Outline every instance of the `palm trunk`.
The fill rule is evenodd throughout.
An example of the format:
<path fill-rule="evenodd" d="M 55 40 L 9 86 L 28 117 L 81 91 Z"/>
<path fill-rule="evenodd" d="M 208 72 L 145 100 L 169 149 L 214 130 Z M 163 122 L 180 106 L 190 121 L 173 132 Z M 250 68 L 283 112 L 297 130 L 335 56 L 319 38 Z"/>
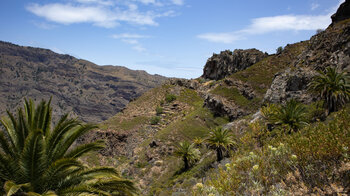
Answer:
<path fill-rule="evenodd" d="M 223 153 L 221 148 L 219 148 L 221 147 L 217 148 L 217 160 L 218 162 L 222 160 L 223 158 Z"/>
<path fill-rule="evenodd" d="M 187 157 L 183 157 L 184 165 L 184 169 L 187 170 L 189 169 L 189 165 Z"/>

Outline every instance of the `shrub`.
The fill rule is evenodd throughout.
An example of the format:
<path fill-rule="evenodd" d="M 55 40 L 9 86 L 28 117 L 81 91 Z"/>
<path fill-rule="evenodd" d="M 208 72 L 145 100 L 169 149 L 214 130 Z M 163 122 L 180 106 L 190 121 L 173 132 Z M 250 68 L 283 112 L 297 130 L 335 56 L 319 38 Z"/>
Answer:
<path fill-rule="evenodd" d="M 277 56 L 278 55 L 282 53 L 283 51 L 283 47 L 281 46 L 277 48 L 276 51 Z"/>
<path fill-rule="evenodd" d="M 163 113 L 163 108 L 159 106 L 157 106 L 156 111 L 156 115 L 159 115 Z"/>
<path fill-rule="evenodd" d="M 262 149 L 262 151 L 253 152 L 242 152 L 233 159 L 231 163 L 227 163 L 224 167 L 219 168 L 219 171 L 212 173 L 209 179 L 205 185 L 201 184 L 198 184 L 193 187 L 195 195 L 208 195 L 212 193 L 219 195 L 271 195 L 274 191 L 274 185 L 280 182 L 286 174 L 294 169 L 297 162 L 297 156 L 291 153 L 290 147 L 289 149 L 285 144 L 281 143 L 276 146 L 269 146 Z"/>
<path fill-rule="evenodd" d="M 150 123 L 151 125 L 155 125 L 159 123 L 160 121 L 160 117 L 159 116 L 155 116 L 151 118 Z"/>
<path fill-rule="evenodd" d="M 170 103 L 176 100 L 176 96 L 173 94 L 167 94 L 165 98 L 165 101 L 168 103 Z"/>

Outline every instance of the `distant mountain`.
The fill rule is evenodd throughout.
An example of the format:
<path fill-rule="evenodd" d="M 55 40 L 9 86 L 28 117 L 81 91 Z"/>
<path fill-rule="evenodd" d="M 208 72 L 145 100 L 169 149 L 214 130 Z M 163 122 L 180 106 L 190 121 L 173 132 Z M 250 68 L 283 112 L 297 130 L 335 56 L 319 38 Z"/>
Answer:
<path fill-rule="evenodd" d="M 24 47 L 5 42 L 0 41 L 0 115 L 2 116 L 9 108 L 12 112 L 16 106 L 20 106 L 24 97 L 31 98 L 37 101 L 43 99 L 49 99 L 52 95 L 52 100 L 54 107 L 54 117 L 70 111 L 72 116 L 78 116 L 82 121 L 97 122 L 105 120 L 114 115 L 127 105 L 129 101 L 138 97 L 146 91 L 161 84 L 167 78 L 159 75 L 151 75 L 143 71 L 135 71 L 119 66 L 99 66 L 85 60 L 75 58 L 69 55 L 63 55 L 55 53 L 50 50 L 30 47 Z"/>

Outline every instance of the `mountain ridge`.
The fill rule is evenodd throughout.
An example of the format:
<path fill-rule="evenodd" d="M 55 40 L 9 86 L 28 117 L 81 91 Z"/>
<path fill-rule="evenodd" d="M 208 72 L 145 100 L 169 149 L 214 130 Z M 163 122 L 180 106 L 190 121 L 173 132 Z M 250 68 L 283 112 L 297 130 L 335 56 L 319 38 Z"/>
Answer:
<path fill-rule="evenodd" d="M 139 96 L 147 90 L 161 84 L 166 78 L 159 75 L 151 75 L 144 71 L 140 70 L 131 70 L 125 67 L 108 65 L 104 66 L 100 66 L 85 60 L 76 58 L 66 54 L 58 54 L 48 49 L 37 48 L 26 46 L 24 47 L 6 42 L 0 41 L 0 84 L 1 88 L 0 92 L 1 96 L 0 101 L 1 115 L 5 113 L 4 108 L 13 108 L 21 102 L 23 97 L 30 97 L 34 99 L 48 98 L 53 97 L 53 104 L 60 106 L 55 112 L 56 116 L 72 110 L 71 116 L 78 116 L 84 121 L 95 122 L 99 122 L 107 119 L 121 110 L 131 100 Z"/>

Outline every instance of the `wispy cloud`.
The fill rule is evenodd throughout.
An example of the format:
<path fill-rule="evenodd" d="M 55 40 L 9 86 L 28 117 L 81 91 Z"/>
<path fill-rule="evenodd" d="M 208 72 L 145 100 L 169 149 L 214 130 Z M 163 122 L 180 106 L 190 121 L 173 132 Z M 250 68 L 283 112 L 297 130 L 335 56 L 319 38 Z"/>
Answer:
<path fill-rule="evenodd" d="M 284 15 L 268 17 L 264 17 L 252 19 L 250 25 L 243 29 L 231 32 L 209 33 L 204 33 L 197 36 L 197 38 L 203 39 L 212 42 L 229 44 L 234 42 L 240 40 L 246 39 L 248 36 L 253 35 L 263 34 L 280 31 L 297 31 L 312 30 L 323 29 L 327 27 L 331 22 L 330 16 L 335 13 L 340 4 L 346 0 L 339 0 L 337 4 L 326 11 L 329 13 L 322 15 Z M 319 5 L 313 4 L 312 8 L 316 9 Z"/>
<path fill-rule="evenodd" d="M 139 52 L 146 52 L 147 50 L 147 49 L 143 47 L 141 43 L 140 44 L 139 39 L 150 38 L 150 36 L 137 34 L 124 33 L 122 34 L 115 34 L 111 36 L 112 38 L 121 40 L 123 42 L 132 46 L 131 48 Z"/>
<path fill-rule="evenodd" d="M 38 3 L 31 4 L 26 7 L 28 11 L 51 22 L 68 25 L 78 23 L 90 23 L 97 26 L 108 28 L 112 28 L 124 23 L 138 25 L 157 26 L 159 25 L 156 19 L 163 17 L 169 17 L 177 15 L 169 8 L 164 8 L 160 11 L 148 6 L 146 10 L 140 10 L 138 4 L 149 4 L 155 6 L 159 5 L 157 0 L 122 0 L 118 1 L 106 0 L 71 0 L 63 3 L 37 4 Z M 180 6 L 182 1 L 181 1 L 173 3 Z M 175 0 L 167 0 L 171 2 Z"/>
<path fill-rule="evenodd" d="M 172 3 L 176 5 L 183 5 L 184 4 L 184 0 L 172 0 Z"/>
<path fill-rule="evenodd" d="M 269 17 L 256 18 L 252 20 L 250 25 L 246 28 L 236 31 L 224 33 L 206 33 L 198 35 L 197 37 L 211 42 L 224 43 L 228 44 L 240 40 L 244 39 L 250 35 L 264 34 L 279 31 L 293 31 L 312 30 L 321 29 L 327 27 L 330 23 L 330 14 L 325 15 L 312 16 L 306 15 L 285 15 Z"/>
<path fill-rule="evenodd" d="M 313 10 L 317 9 L 320 5 L 317 3 L 312 3 L 311 6 L 311 10 Z"/>

